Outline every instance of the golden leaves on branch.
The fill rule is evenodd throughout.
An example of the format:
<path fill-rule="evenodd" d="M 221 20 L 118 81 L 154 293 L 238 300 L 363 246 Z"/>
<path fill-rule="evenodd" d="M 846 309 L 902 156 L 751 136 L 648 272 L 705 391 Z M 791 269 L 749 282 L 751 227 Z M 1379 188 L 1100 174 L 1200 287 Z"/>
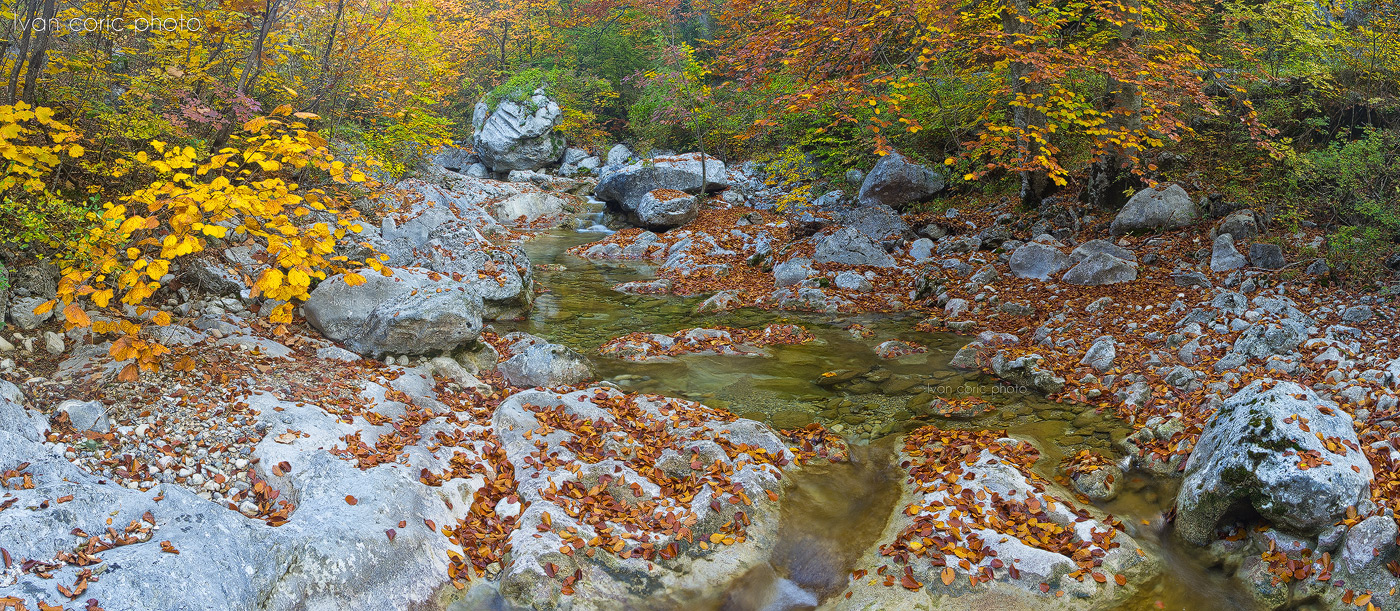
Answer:
<path fill-rule="evenodd" d="M 127 306 L 137 306 L 137 317 L 150 314 L 142 304 L 166 283 L 175 261 L 207 250 L 213 241 L 238 236 L 263 244 L 267 251 L 267 268 L 252 284 L 252 294 L 283 302 L 265 313 L 273 323 L 291 323 L 294 301 L 307 299 L 314 281 L 364 265 L 382 270 L 377 260 L 361 262 L 334 256 L 336 242 L 359 230 L 356 211 L 337 207 L 335 197 L 321 189 L 308 189 L 284 177 L 315 168 L 335 184 L 371 183 L 363 173 L 334 158 L 324 139 L 295 119 L 316 119 L 313 113 L 295 113 L 284 104 L 267 116 L 247 121 L 244 133 L 233 137 L 230 146 L 210 155 L 158 141 L 149 143 L 154 154 L 142 150 L 131 158 L 155 171 L 158 180 L 91 215 L 95 224 L 74 263 L 64 270 L 55 302 L 44 304 L 45 312 L 62 302 L 66 328 L 91 327 L 96 334 L 119 334 L 109 353 L 119 361 L 136 361 L 121 372 L 118 379 L 132 382 L 141 370 L 154 370 L 168 349 L 138 336 L 143 327 L 114 312 L 115 322 L 95 322 L 76 302 L 84 297 L 99 308 L 109 308 L 114 297 Z M 0 106 L 0 136 L 4 136 L 7 117 L 48 117 L 53 113 L 31 113 Z M 292 221 L 316 211 L 329 215 L 329 220 L 307 225 Z M 158 327 L 172 324 L 171 314 L 158 311 L 148 319 Z M 365 282 L 357 273 L 346 280 L 353 285 Z M 57 127 L 56 140 L 68 141 L 66 133 Z M 67 147 L 69 154 L 83 154 L 80 146 Z"/>

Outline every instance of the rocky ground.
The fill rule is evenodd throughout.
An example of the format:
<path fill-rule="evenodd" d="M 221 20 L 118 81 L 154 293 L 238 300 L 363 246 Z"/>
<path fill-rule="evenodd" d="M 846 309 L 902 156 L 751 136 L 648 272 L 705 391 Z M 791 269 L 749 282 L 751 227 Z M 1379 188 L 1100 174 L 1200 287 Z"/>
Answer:
<path fill-rule="evenodd" d="M 1122 211 L 1095 216 L 1013 214 L 1009 202 L 986 202 L 938 213 L 910 205 L 940 196 L 939 174 L 891 154 L 849 195 L 828 192 L 806 207 L 775 209 L 781 193 L 752 163 L 736 168 L 693 153 L 636 160 L 623 146 L 598 157 L 570 148 L 552 173 L 527 169 L 529 156 L 557 154 L 544 131 L 478 158 L 451 152 L 367 208 L 381 221 L 341 249 L 385 253 L 391 272 L 354 288 L 335 276 L 318 285 L 292 325 L 268 325 L 256 317 L 269 304 L 246 291 L 266 257 L 255 244 L 227 244 L 181 266 L 156 299 L 176 322 L 147 332 L 172 349 L 168 366 L 135 382 L 118 381 L 107 343 L 31 313 L 53 293 L 54 269 L 24 269 L 13 275 L 0 397 L 0 608 L 271 609 L 681 608 L 695 600 L 721 600 L 733 581 L 772 558 L 789 477 L 811 461 L 843 460 L 844 442 L 818 424 L 787 432 L 685 399 L 631 393 L 595 380 L 589 356 L 543 338 L 493 327 L 526 315 L 541 287 L 519 242 L 541 229 L 574 223 L 590 192 L 605 203 L 607 224 L 628 227 L 574 251 L 591 261 L 653 261 L 657 278 L 617 287 L 643 296 L 706 295 L 701 312 L 756 308 L 830 313 L 909 312 L 924 330 L 970 336 L 951 364 L 1119 418 L 1131 429 L 1114 449 L 1070 456 L 1057 482 L 1037 474 L 1034 444 L 1006 433 L 923 426 L 930 415 L 964 419 L 1001 408 L 973 397 L 939 397 L 891 387 L 919 409 L 897 446 L 901 496 L 876 544 L 863 551 L 845 589 L 821 602 L 824 608 L 1114 608 L 1137 595 L 1161 573 L 1150 530 L 1121 522 L 1093 504 L 1114 498 L 1131 472 L 1181 483 L 1171 530 L 1266 606 L 1392 607 L 1400 564 L 1393 499 L 1400 488 L 1400 435 L 1395 435 L 1400 362 L 1393 302 L 1325 285 L 1326 266 L 1268 241 L 1305 245 L 1317 235 L 1266 236 L 1255 213 L 1192 199 L 1180 185 L 1140 192 Z M 764 328 L 695 328 L 665 335 L 642 329 L 606 344 L 596 357 L 648 362 L 696 354 L 762 358 L 766 346 L 809 342 L 806 328 L 778 323 Z M 870 336 L 871 350 L 894 360 L 928 350 L 918 343 Z M 890 385 L 872 372 L 832 372 L 823 385 Z"/>

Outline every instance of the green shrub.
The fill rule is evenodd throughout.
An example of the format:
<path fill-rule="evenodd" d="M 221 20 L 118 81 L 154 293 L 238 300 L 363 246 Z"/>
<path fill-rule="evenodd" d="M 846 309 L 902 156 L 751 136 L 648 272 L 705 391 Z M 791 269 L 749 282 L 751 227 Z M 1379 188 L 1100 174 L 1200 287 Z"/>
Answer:
<path fill-rule="evenodd" d="M 1339 224 L 1375 230 L 1377 238 L 1400 239 L 1400 176 L 1400 133 L 1369 128 L 1360 140 L 1335 143 L 1328 147 L 1307 153 L 1301 157 L 1296 169 L 1298 184 L 1302 192 L 1327 205 Z"/>

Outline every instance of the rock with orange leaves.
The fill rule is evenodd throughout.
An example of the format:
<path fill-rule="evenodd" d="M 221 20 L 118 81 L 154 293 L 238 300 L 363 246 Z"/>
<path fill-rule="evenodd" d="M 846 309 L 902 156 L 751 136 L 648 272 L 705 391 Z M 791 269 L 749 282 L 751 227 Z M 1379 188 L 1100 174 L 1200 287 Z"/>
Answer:
<path fill-rule="evenodd" d="M 1348 509 L 1368 498 L 1373 475 L 1372 466 L 1361 448 L 1350 416 L 1306 387 L 1290 381 L 1257 380 L 1225 401 L 1208 422 L 1185 466 L 1185 475 L 1177 501 L 1177 533 L 1188 542 L 1204 545 L 1214 539 L 1216 526 L 1243 502 L 1282 531 L 1311 536 L 1345 516 Z"/>

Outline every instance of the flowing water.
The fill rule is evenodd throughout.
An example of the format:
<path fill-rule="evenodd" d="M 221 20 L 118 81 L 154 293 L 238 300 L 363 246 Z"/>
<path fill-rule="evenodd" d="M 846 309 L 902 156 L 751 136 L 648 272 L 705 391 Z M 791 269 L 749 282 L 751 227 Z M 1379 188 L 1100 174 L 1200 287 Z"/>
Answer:
<path fill-rule="evenodd" d="M 590 217 L 583 217 L 577 229 L 559 229 L 541 234 L 523 245 L 532 262 L 540 266 L 535 282 L 546 289 L 527 320 L 499 325 L 501 329 L 525 331 L 577 349 L 592 357 L 599 377 L 627 390 L 685 397 L 784 429 L 820 422 L 852 443 L 851 462 L 807 468 L 791 479 L 782 512 L 781 541 L 771 565 L 757 568 L 737 580 L 723 600 L 706 603 L 707 608 L 746 610 L 812 609 L 825 597 L 839 593 L 860 554 L 876 542 L 899 498 L 900 471 L 892 462 L 895 434 L 929 424 L 950 428 L 1005 428 L 1014 436 L 1035 443 L 1043 456 L 1034 468 L 1047 479 L 1055 479 L 1061 459 L 1083 448 L 1117 456 L 1114 444 L 1132 431 L 1121 421 L 1074 406 L 1053 403 L 981 375 L 958 372 L 947 366 L 952 354 L 968 340 L 952 335 L 917 332 L 912 317 L 888 315 L 824 315 L 742 310 L 719 314 L 695 314 L 702 297 L 638 296 L 613 291 L 618 283 L 652 278 L 649 265 L 641 262 L 592 262 L 566 254 L 568 248 L 599 239 L 606 230 Z M 1160 531 L 1161 517 L 1176 493 L 1140 476 L 1130 475 L 1123 495 L 1102 507 L 1120 518 L 1142 544 L 1157 547 L 1167 569 L 1124 609 L 1252 609 L 1223 575 L 1203 567 L 1191 551 L 1178 548 Z M 816 336 L 816 341 L 802 345 L 769 347 L 764 357 L 692 355 L 661 363 L 636 363 L 598 356 L 598 348 L 610 339 L 633 332 L 671 333 L 685 328 L 719 326 L 756 328 L 775 323 L 799 323 Z M 923 407 L 937 398 L 981 397 L 995 408 L 955 420 L 928 413 Z M 891 360 L 878 359 L 872 347 L 890 338 L 927 345 L 928 352 Z M 846 328 L 856 322 L 875 334 L 859 339 Z"/>

